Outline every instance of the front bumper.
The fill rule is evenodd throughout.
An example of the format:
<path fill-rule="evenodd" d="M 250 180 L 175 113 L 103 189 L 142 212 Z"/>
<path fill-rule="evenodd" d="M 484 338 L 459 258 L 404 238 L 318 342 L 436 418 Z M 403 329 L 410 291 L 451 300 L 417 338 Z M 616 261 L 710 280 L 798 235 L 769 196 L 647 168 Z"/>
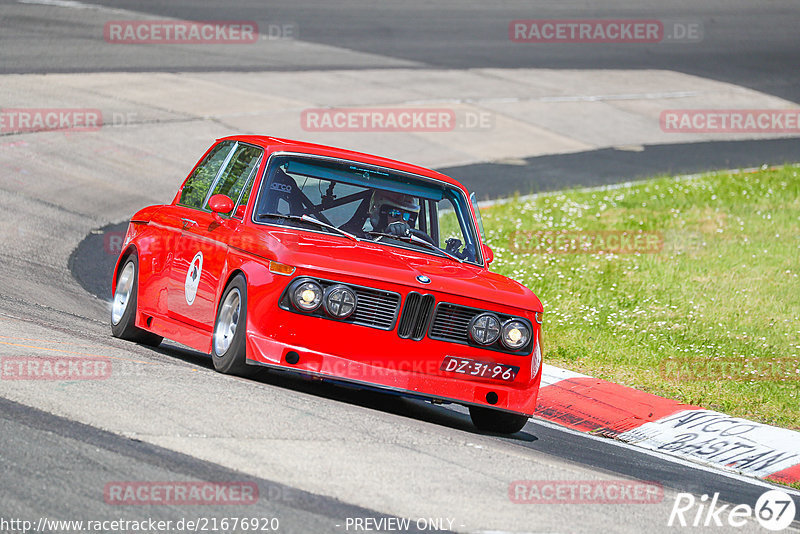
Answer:
<path fill-rule="evenodd" d="M 248 331 L 248 363 L 299 372 L 321 378 L 386 390 L 404 395 L 433 400 L 486 407 L 530 416 L 534 413 L 541 376 L 541 366 L 531 369 L 531 356 L 506 355 L 491 351 L 425 338 L 419 341 L 400 339 L 395 331 L 386 331 L 296 314 L 280 310 L 263 323 L 271 326 L 259 331 Z M 441 364 L 446 355 L 520 366 L 520 370 L 513 382 L 474 377 L 441 371 Z"/>

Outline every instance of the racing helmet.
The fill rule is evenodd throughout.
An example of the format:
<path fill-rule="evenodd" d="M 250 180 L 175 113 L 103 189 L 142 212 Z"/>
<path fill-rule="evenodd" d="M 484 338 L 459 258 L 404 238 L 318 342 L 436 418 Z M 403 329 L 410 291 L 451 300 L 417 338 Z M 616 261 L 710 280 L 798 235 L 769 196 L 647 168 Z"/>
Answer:
<path fill-rule="evenodd" d="M 413 226 L 420 209 L 419 202 L 415 197 L 401 193 L 381 190 L 375 190 L 372 195 L 369 210 L 370 222 L 374 228 L 379 228 L 385 225 L 387 221 L 386 212 L 388 208 L 396 208 L 412 215 L 413 219 L 408 221 L 410 226 Z"/>

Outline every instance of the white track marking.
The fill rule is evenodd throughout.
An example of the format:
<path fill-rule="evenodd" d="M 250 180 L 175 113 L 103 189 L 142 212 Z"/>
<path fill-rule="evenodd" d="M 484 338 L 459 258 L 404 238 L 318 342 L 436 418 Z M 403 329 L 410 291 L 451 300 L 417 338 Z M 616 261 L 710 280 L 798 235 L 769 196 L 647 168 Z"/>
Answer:
<path fill-rule="evenodd" d="M 578 373 L 572 371 L 547 364 L 543 364 L 542 378 L 541 387 L 551 386 L 552 385 L 563 380 L 574 378 L 591 378 L 590 376 Z"/>
<path fill-rule="evenodd" d="M 559 430 L 573 435 L 584 436 L 593 440 L 599 441 L 619 447 L 635 451 L 667 461 L 703 471 L 716 474 L 742 482 L 768 489 L 780 488 L 784 492 L 800 497 L 800 491 L 795 490 L 790 487 L 768 482 L 718 467 L 712 467 L 701 464 L 678 457 L 643 448 L 623 442 L 586 433 L 567 428 L 540 418 L 534 417 L 530 420 L 535 424 L 549 428 Z"/>
<path fill-rule="evenodd" d="M 631 93 L 596 95 L 568 95 L 533 97 L 526 98 L 512 97 L 474 98 L 459 99 L 455 98 L 447 99 L 421 99 L 406 101 L 402 105 L 461 104 L 504 104 L 528 102 L 597 102 L 604 101 L 637 100 L 672 99 L 695 97 L 702 93 L 695 91 L 676 91 L 672 92 Z"/>
<path fill-rule="evenodd" d="M 478 202 L 479 207 L 485 208 L 517 201 L 527 201 L 542 197 L 559 195 L 574 191 L 581 192 L 597 192 L 608 191 L 627 188 L 637 185 L 641 185 L 648 180 L 643 179 L 605 185 L 580 188 L 573 190 L 561 190 L 549 191 L 516 197 L 511 197 L 482 201 Z M 682 175 L 676 175 L 671 178 L 676 181 L 689 181 L 698 179 L 705 176 L 721 174 L 748 174 L 759 170 L 774 169 L 781 168 L 774 166 L 769 167 L 764 166 L 742 169 L 729 169 Z M 800 168 L 800 164 L 795 164 L 789 167 Z"/>
<path fill-rule="evenodd" d="M 79 9 L 100 9 L 103 7 L 72 0 L 16 0 L 22 4 L 27 4 L 51 6 L 68 8 Z"/>

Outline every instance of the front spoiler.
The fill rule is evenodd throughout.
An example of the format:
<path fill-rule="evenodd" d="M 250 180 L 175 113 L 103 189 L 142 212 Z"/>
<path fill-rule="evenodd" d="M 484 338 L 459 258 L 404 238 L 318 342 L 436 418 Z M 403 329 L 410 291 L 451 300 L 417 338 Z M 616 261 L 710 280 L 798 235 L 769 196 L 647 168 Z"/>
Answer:
<path fill-rule="evenodd" d="M 541 366 L 536 376 L 526 387 L 514 386 L 501 382 L 487 382 L 465 379 L 455 376 L 443 376 L 370 365 L 331 354 L 322 353 L 302 347 L 289 345 L 256 335 L 250 334 L 247 339 L 247 364 L 294 372 L 333 382 L 342 382 L 370 389 L 376 389 L 404 396 L 433 401 L 461 404 L 467 406 L 477 406 L 530 417 L 535 411 L 541 376 Z M 295 353 L 298 359 L 294 365 L 286 362 L 286 355 Z M 496 397 L 496 402 L 490 403 L 486 397 L 492 398 L 492 392 Z"/>

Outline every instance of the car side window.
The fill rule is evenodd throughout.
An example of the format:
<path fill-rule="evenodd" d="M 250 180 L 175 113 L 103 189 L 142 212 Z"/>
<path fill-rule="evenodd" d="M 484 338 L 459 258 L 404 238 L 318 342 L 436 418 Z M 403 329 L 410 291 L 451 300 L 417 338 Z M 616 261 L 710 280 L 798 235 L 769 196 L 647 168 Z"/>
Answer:
<path fill-rule="evenodd" d="M 261 157 L 259 157 L 253 166 L 245 185 L 233 214 L 233 217 L 243 219 L 252 189 L 255 175 L 259 167 L 261 161 Z"/>
<path fill-rule="evenodd" d="M 179 205 L 200 209 L 204 204 L 209 191 L 222 165 L 226 159 L 232 148 L 236 143 L 232 141 L 223 141 L 215 146 L 207 155 L 187 180 L 181 192 L 181 196 L 179 200 Z"/>
<path fill-rule="evenodd" d="M 236 203 L 247 181 L 260 159 L 262 152 L 262 148 L 244 144 L 239 144 L 226 167 L 217 181 L 211 196 L 218 194 L 226 195 Z"/>

